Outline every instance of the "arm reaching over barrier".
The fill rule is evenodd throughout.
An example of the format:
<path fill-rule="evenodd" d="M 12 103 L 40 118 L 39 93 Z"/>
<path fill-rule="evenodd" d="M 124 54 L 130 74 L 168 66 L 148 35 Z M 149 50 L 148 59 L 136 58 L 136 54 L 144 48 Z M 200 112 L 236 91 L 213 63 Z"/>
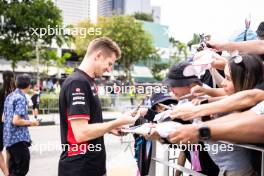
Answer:
<path fill-rule="evenodd" d="M 238 110 L 242 110 L 253 106 L 264 99 L 264 91 L 262 90 L 257 89 L 253 89 L 251 90 L 247 90 L 236 93 L 218 101 L 206 104 L 194 106 L 195 107 L 189 108 L 190 107 L 177 108 L 172 111 L 171 116 L 173 119 L 176 118 L 180 118 L 184 120 L 188 120 L 203 116 L 219 113 L 229 112 Z"/>
<path fill-rule="evenodd" d="M 264 41 L 262 40 L 250 40 L 252 41 L 234 42 L 222 42 L 208 41 L 207 43 L 211 46 L 218 51 L 224 51 L 224 50 L 232 52 L 233 51 L 237 50 L 243 53 L 258 54 L 264 54 Z"/>
<path fill-rule="evenodd" d="M 213 120 L 197 125 L 198 124 L 184 125 L 179 127 L 170 133 L 168 140 L 172 143 L 195 143 L 201 139 L 205 133 L 201 130 L 203 126 L 206 127 L 208 133 L 206 133 L 208 138 L 206 139 L 217 140 L 224 140 L 233 142 L 246 143 L 264 143 L 264 133 L 263 114 L 258 114 L 253 110 L 249 110 L 241 113 L 235 113 Z"/>

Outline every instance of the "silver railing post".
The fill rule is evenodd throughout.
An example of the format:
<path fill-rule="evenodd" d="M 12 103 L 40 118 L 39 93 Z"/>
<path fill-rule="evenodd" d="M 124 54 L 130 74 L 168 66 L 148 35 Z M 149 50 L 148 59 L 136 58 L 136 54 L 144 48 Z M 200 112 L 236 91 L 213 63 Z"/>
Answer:
<path fill-rule="evenodd" d="M 163 176 L 169 176 L 169 166 L 165 165 L 164 164 L 163 171 Z M 166 159 L 169 163 L 169 149 L 168 149 L 164 151 L 164 154 L 163 157 L 165 161 Z"/>
<path fill-rule="evenodd" d="M 155 161 L 152 159 L 151 160 L 149 171 L 149 176 L 156 176 L 156 161 Z M 154 141 L 152 143 L 152 153 L 151 158 L 152 158 L 156 158 L 156 154 L 157 150 L 156 152 L 157 146 L 156 147 L 157 143 L 158 142 Z"/>

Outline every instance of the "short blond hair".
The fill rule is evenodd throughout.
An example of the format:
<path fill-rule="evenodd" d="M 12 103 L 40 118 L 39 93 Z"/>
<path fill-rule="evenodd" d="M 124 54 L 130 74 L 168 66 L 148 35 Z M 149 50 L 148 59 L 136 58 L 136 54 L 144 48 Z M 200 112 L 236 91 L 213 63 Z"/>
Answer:
<path fill-rule="evenodd" d="M 121 51 L 119 47 L 116 42 L 115 42 L 111 39 L 107 37 L 99 37 L 101 38 L 97 38 L 91 41 L 88 47 L 86 54 L 86 56 L 88 56 L 95 51 L 99 49 L 100 49 L 105 53 L 103 54 L 111 55 L 109 54 L 114 53 L 117 59 L 121 57 Z"/>

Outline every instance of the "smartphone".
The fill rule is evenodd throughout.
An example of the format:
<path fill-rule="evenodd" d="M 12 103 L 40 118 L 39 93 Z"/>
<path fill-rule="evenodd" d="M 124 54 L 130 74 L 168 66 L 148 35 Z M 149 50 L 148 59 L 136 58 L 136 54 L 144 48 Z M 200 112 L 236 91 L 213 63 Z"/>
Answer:
<path fill-rule="evenodd" d="M 38 122 L 41 122 L 43 120 L 41 119 L 37 119 Z"/>

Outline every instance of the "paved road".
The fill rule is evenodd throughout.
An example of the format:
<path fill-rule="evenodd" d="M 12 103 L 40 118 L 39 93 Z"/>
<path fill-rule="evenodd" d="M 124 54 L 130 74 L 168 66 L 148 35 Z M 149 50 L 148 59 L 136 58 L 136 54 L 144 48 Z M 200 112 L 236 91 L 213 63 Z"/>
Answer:
<path fill-rule="evenodd" d="M 57 176 L 57 170 L 59 157 L 61 152 L 60 141 L 60 137 L 59 118 L 58 114 L 51 114 L 47 115 L 41 115 L 40 117 L 43 122 L 51 121 L 55 121 L 57 125 L 45 126 L 34 127 L 30 128 L 30 133 L 32 137 L 33 142 L 33 146 L 31 148 L 31 159 L 30 170 L 27 176 Z M 122 140 L 118 137 L 111 135 L 106 134 L 105 137 L 105 141 L 107 156 L 107 170 L 108 176 L 136 176 L 136 163 L 132 153 L 133 144 L 130 143 L 133 137 L 127 137 Z M 122 116 L 122 114 L 117 112 L 103 112 L 104 119 L 110 119 L 117 118 Z M 157 175 L 163 175 L 163 165 L 158 164 L 156 169 Z M 159 151 L 156 155 L 160 158 L 163 158 L 162 146 L 159 146 Z M 129 141 L 130 145 L 127 143 Z M 0 171 L 0 176 L 2 174 Z"/>
<path fill-rule="evenodd" d="M 60 155 L 59 147 L 60 138 L 59 125 L 54 125 L 52 126 L 43 126 L 32 128 L 30 130 L 33 142 L 33 146 L 31 148 L 31 162 L 30 167 L 29 176 L 57 176 L 58 159 Z M 108 176 L 130 176 L 135 175 L 136 171 L 136 164 L 131 152 L 130 147 L 127 148 L 127 143 L 121 143 L 120 138 L 115 136 L 109 135 L 105 135 L 105 141 L 107 153 L 107 162 Z"/>

